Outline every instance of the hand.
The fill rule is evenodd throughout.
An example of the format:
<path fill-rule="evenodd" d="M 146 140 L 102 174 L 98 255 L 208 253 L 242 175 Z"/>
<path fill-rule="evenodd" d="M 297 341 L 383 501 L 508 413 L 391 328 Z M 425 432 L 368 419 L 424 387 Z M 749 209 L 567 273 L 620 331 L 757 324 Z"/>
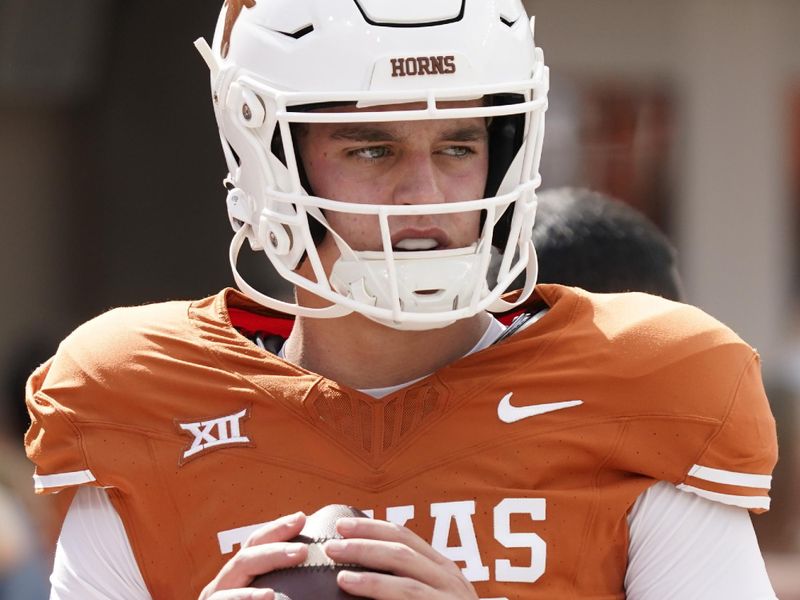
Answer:
<path fill-rule="evenodd" d="M 306 516 L 302 513 L 297 514 L 282 517 L 268 523 L 253 533 L 234 556 L 223 567 L 212 581 L 204 589 L 197 600 L 274 600 L 274 591 L 267 589 L 246 588 L 255 577 L 273 570 L 290 567 L 302 563 L 306 558 L 308 549 L 305 544 L 286 542 L 299 534 L 305 523 Z"/>
<path fill-rule="evenodd" d="M 406 528 L 384 521 L 369 519 L 344 518 L 337 521 L 337 532 L 347 539 L 327 541 L 324 547 L 326 554 L 336 562 L 345 563 L 355 563 L 370 569 L 389 573 L 341 571 L 337 580 L 340 587 L 351 594 L 379 600 L 406 600 L 413 598 L 428 600 L 477 600 L 477 595 L 471 583 L 465 578 L 457 565 L 437 552 L 424 540 Z"/>

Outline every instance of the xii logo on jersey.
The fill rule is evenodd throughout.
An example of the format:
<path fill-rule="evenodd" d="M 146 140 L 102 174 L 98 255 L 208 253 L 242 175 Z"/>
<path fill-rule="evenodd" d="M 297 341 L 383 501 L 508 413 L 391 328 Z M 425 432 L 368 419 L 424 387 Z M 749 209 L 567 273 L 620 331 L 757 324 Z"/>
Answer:
<path fill-rule="evenodd" d="M 179 462 L 180 465 L 203 452 L 214 449 L 236 445 L 251 445 L 251 440 L 242 432 L 242 424 L 249 416 L 249 407 L 236 413 L 222 417 L 193 422 L 176 422 L 177 426 L 184 432 L 190 434 L 193 438 L 191 444 L 183 453 Z"/>

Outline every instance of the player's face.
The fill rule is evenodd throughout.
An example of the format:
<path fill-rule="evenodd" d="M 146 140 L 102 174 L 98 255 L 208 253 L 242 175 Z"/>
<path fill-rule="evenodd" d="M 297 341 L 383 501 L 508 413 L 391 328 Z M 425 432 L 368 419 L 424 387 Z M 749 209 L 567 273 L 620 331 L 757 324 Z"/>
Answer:
<path fill-rule="evenodd" d="M 298 137 L 300 153 L 314 195 L 354 203 L 406 205 L 444 203 L 483 198 L 488 169 L 488 136 L 485 118 L 467 118 L 463 119 L 368 123 L 310 123 Z M 479 233 L 480 212 L 456 213 L 391 217 L 389 221 L 393 246 L 399 250 L 423 250 L 465 247 L 475 242 Z M 333 229 L 355 250 L 381 250 L 381 240 L 377 216 L 326 211 L 326 218 Z M 369 110 L 401 110 L 420 107 L 420 105 L 394 105 Z M 475 106 L 480 102 L 452 102 L 451 106 Z M 328 235 L 323 246 L 332 244 Z"/>

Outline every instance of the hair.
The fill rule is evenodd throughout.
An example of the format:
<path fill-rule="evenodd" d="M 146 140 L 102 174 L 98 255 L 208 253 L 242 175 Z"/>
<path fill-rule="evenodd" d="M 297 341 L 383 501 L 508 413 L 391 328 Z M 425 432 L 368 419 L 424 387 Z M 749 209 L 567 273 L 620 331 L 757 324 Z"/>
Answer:
<path fill-rule="evenodd" d="M 682 285 L 677 268 L 677 252 L 665 235 L 640 212 L 628 205 L 598 192 L 577 188 L 562 188 L 545 191 L 538 195 L 538 207 L 532 238 L 539 258 L 539 283 L 555 283 L 578 287 L 594 292 L 620 292 L 637 291 L 658 295 L 671 300 L 682 301 Z"/>

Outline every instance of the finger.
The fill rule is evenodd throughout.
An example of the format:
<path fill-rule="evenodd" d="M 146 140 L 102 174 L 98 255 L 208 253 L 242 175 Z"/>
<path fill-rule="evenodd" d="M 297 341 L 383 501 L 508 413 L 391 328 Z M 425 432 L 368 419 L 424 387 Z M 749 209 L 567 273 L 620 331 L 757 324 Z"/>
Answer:
<path fill-rule="evenodd" d="M 286 541 L 298 535 L 302 529 L 305 523 L 306 517 L 302 512 L 298 512 L 291 515 L 287 515 L 266 523 L 251 534 L 242 546 L 243 548 L 265 543 Z"/>
<path fill-rule="evenodd" d="M 428 600 L 434 600 L 437 596 L 434 590 L 428 586 L 411 578 L 407 578 L 377 573 L 342 571 L 337 576 L 337 582 L 341 589 L 355 596 L 371 598 L 375 600 L 406 600 L 410 598 L 424 598 Z"/>
<path fill-rule="evenodd" d="M 401 577 L 408 577 L 435 588 L 442 588 L 452 584 L 453 572 L 402 543 L 378 540 L 353 538 L 344 540 L 330 540 L 324 544 L 325 553 L 336 562 L 346 564 L 357 564 L 372 570 L 387 571 Z"/>
<path fill-rule="evenodd" d="M 361 538 L 397 542 L 407 546 L 431 560 L 440 565 L 454 565 L 451 561 L 435 550 L 423 539 L 407 528 L 386 521 L 364 518 L 348 518 L 339 519 L 336 524 L 337 532 L 345 538 Z"/>
<path fill-rule="evenodd" d="M 207 598 L 207 600 L 274 600 L 275 596 L 273 590 L 267 589 L 235 589 L 216 592 Z M 202 595 L 200 599 L 204 598 Z"/>
<path fill-rule="evenodd" d="M 242 549 L 230 560 L 223 567 L 215 578 L 207 588 L 207 590 L 232 590 L 246 587 L 255 577 L 268 572 L 297 565 L 304 561 L 307 555 L 308 549 L 305 544 L 299 543 L 274 542 L 267 544 L 258 545 Z"/>

